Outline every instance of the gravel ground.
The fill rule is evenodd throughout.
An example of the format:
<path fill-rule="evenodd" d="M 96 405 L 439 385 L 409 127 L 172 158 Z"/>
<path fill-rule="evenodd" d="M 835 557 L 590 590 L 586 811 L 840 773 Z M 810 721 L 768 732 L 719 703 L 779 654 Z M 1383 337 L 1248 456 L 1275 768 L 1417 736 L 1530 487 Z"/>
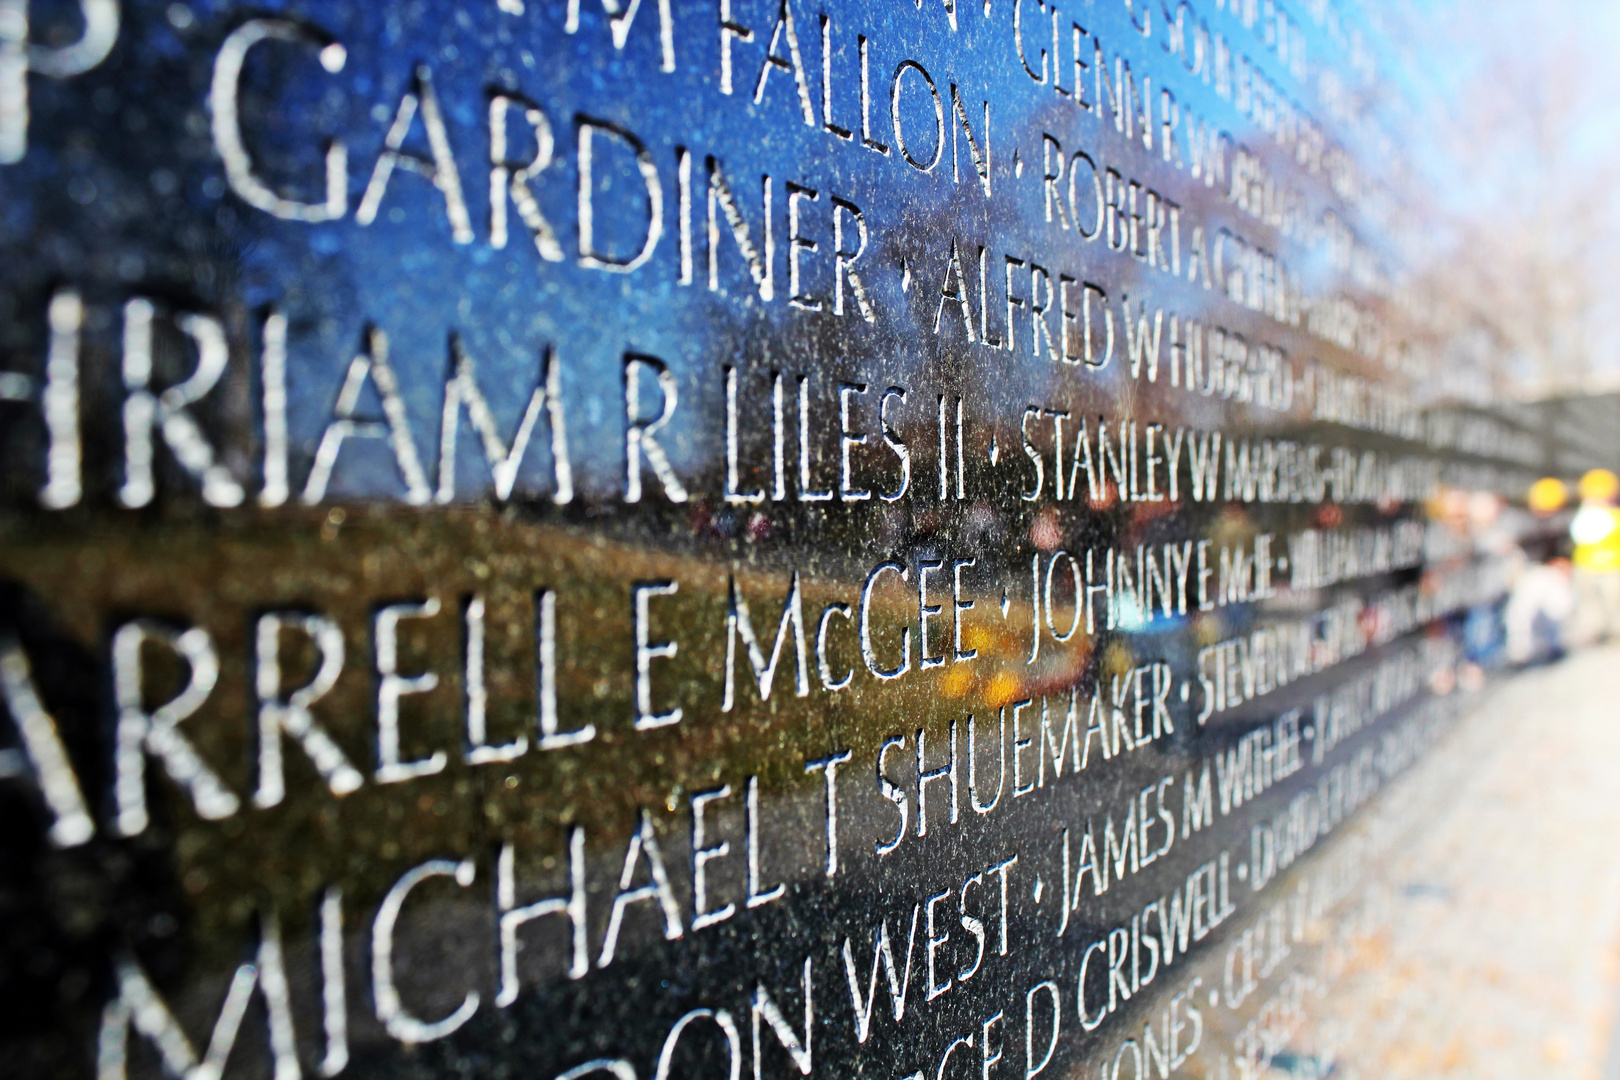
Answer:
<path fill-rule="evenodd" d="M 1620 1080 L 1620 1058 L 1613 1051 L 1620 1002 L 1620 648 L 1593 649 L 1500 683 L 1404 782 L 1423 785 L 1427 817 L 1378 874 L 1375 885 L 1387 904 L 1381 930 L 1362 942 L 1352 965 L 1317 1011 L 1338 1031 L 1335 1077 L 1353 1080 L 1447 1077 L 1513 1080 Z"/>

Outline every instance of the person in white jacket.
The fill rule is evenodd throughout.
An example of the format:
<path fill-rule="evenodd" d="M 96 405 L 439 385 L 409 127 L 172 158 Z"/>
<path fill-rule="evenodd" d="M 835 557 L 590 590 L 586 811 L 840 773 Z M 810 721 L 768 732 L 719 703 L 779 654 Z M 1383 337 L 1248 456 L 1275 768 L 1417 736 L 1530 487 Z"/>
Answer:
<path fill-rule="evenodd" d="M 1503 612 L 1507 658 L 1513 664 L 1521 665 L 1556 659 L 1562 656 L 1566 648 L 1565 633 L 1576 606 L 1571 563 L 1567 558 L 1554 558 L 1545 563 L 1529 563 L 1520 571 Z"/>

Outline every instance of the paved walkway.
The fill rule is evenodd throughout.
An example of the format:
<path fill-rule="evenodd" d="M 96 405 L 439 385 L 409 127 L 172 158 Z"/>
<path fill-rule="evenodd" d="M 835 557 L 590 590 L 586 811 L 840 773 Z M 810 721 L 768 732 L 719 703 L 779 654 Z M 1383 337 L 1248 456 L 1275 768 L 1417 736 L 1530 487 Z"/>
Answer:
<path fill-rule="evenodd" d="M 1486 691 L 1489 704 L 1464 721 L 1408 779 L 1450 793 L 1424 802 L 1433 812 L 1380 874 L 1389 906 L 1382 930 L 1361 949 L 1351 970 L 1317 1008 L 1339 1030 L 1337 1078 L 1363 1080 L 1452 1077 L 1474 1080 L 1620 1080 L 1610 1059 L 1620 998 L 1620 649 L 1603 647 L 1515 678 Z"/>

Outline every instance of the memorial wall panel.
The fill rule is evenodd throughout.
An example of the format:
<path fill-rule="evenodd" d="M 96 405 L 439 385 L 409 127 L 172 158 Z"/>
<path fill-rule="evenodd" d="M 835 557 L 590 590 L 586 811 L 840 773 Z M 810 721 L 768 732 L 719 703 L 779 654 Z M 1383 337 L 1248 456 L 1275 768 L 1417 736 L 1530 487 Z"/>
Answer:
<path fill-rule="evenodd" d="M 1274 1061 L 1311 1076 L 1332 1045 L 1295 1046 L 1370 920 L 1360 883 L 1411 823 L 1401 773 L 1443 737 L 1478 676 L 1465 622 L 1504 591 L 1502 562 L 1475 535 L 1499 493 L 1520 493 L 1543 460 L 1542 432 L 1438 397 L 1433 328 L 1401 262 L 1401 168 L 1368 109 L 1387 88 L 1370 31 L 1331 0 L 811 2 L 807 0 L 504 0 L 232 3 L 0 0 L 0 848 L 0 1063 L 13 1076 L 698 1078 L 1259 1077 Z"/>

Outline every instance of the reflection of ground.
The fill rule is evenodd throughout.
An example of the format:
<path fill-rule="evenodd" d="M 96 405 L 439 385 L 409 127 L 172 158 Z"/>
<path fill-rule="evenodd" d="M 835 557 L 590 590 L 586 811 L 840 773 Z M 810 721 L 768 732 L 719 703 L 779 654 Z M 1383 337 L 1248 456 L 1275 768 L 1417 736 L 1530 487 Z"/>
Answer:
<path fill-rule="evenodd" d="M 1330 1019 L 1338 1059 L 1337 1078 L 1593 1078 L 1604 1077 L 1620 983 L 1620 649 L 1590 651 L 1486 691 L 1486 704 L 1441 745 L 1437 759 L 1415 769 L 1411 781 L 1452 785 L 1449 798 L 1420 800 L 1437 811 L 1385 865 L 1376 889 L 1388 902 L 1380 933 L 1365 941 L 1350 968 L 1314 1013 Z"/>

